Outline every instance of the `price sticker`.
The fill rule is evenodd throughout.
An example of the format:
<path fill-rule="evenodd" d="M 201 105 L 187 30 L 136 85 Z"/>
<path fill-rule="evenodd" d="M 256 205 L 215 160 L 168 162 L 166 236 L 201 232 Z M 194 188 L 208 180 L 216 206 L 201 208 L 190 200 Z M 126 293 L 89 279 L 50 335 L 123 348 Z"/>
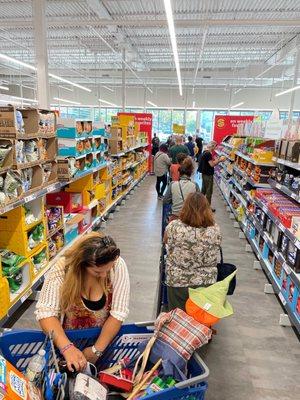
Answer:
<path fill-rule="evenodd" d="M 51 185 L 48 187 L 47 188 L 46 192 L 49 193 L 55 190 L 56 189 L 56 185 Z"/>
<path fill-rule="evenodd" d="M 283 231 L 285 231 L 285 228 L 282 223 L 279 223 L 278 226 L 279 229 Z"/>
<path fill-rule="evenodd" d="M 29 202 L 35 199 L 38 194 L 33 194 L 24 198 L 25 203 Z"/>
<path fill-rule="evenodd" d="M 280 184 L 276 184 L 276 187 L 280 190 L 282 190 L 282 185 Z"/>
<path fill-rule="evenodd" d="M 24 303 L 32 293 L 32 290 L 30 290 L 22 296 L 20 300 L 22 304 L 23 303 Z"/>
<path fill-rule="evenodd" d="M 291 274 L 291 268 L 287 265 L 286 261 L 283 265 L 283 268 L 288 276 L 289 275 Z"/>
<path fill-rule="evenodd" d="M 278 295 L 281 301 L 284 306 L 286 305 L 286 301 L 282 293 L 278 293 L 280 294 Z"/>
<path fill-rule="evenodd" d="M 279 254 L 278 251 L 275 251 L 274 254 L 275 258 L 278 258 Z"/>
<path fill-rule="evenodd" d="M 291 193 L 291 196 L 292 198 L 297 200 L 298 198 L 298 197 L 295 193 Z"/>

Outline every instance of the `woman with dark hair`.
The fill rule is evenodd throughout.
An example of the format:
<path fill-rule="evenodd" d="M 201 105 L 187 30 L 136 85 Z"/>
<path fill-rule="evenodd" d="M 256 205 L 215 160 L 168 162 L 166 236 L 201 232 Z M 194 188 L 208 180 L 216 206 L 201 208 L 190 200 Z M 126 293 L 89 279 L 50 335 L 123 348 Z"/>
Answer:
<path fill-rule="evenodd" d="M 158 199 L 163 199 L 163 195 L 168 182 L 168 171 L 171 164 L 171 161 L 167 153 L 168 153 L 168 146 L 165 144 L 161 144 L 159 148 L 159 150 L 156 154 L 154 158 L 154 174 L 155 174 L 157 178 L 156 185 L 156 189 L 158 197 Z"/>
<path fill-rule="evenodd" d="M 184 202 L 188 195 L 188 194 L 193 193 L 196 191 L 200 191 L 199 187 L 197 183 L 191 181 L 191 177 L 194 171 L 194 167 L 192 159 L 188 155 L 182 162 L 179 168 L 179 174 L 180 176 L 179 181 L 171 182 L 168 188 L 163 200 L 164 204 L 172 204 L 172 214 L 170 220 L 178 218 L 180 212 L 182 208 Z"/>
<path fill-rule="evenodd" d="M 195 192 L 188 195 L 181 210 L 179 218 L 169 223 L 165 230 L 164 241 L 167 250 L 166 263 L 166 277 L 169 311 L 177 307 L 185 311 L 185 304 L 188 298 L 188 287 L 193 288 L 212 285 L 217 281 L 217 259 L 221 242 L 221 235 L 219 226 L 215 222 L 211 209 L 205 196 L 199 192 Z"/>
<path fill-rule="evenodd" d="M 46 277 L 36 308 L 36 315 L 41 327 L 46 334 L 53 332 L 56 345 L 65 359 L 69 370 L 83 370 L 88 360 L 94 364 L 116 335 L 128 314 L 130 286 L 126 263 L 120 256 L 120 251 L 113 239 L 98 232 L 93 232 L 82 237 L 57 263 Z M 92 327 L 102 327 L 101 333 L 93 346 L 85 348 L 82 352 L 73 345 L 65 334 L 65 329 L 83 329 Z"/>

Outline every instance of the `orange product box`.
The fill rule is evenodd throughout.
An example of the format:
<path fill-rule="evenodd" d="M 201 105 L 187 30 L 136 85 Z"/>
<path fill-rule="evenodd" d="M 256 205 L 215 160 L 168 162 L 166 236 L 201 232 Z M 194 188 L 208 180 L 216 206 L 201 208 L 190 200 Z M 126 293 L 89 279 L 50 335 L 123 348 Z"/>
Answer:
<path fill-rule="evenodd" d="M 0 354 L 0 399 L 11 400 L 29 400 L 30 398 L 28 392 L 28 381 L 26 377 L 20 372 L 2 356 Z"/>

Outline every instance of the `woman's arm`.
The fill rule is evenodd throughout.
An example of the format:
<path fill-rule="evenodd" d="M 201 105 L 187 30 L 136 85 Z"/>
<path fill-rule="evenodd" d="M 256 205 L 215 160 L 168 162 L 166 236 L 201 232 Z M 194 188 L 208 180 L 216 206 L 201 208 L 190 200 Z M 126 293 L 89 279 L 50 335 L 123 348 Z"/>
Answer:
<path fill-rule="evenodd" d="M 53 331 L 54 341 L 55 345 L 61 350 L 70 344 L 70 340 L 67 338 L 60 321 L 60 290 L 65 276 L 64 265 L 64 260 L 59 260 L 46 276 L 36 307 L 36 312 L 35 310 L 36 317 L 43 331 L 47 334 Z M 82 352 L 71 345 L 63 353 L 64 358 L 66 359 L 69 370 L 73 370 L 72 364 L 77 371 L 86 367 L 86 360 Z"/>
<path fill-rule="evenodd" d="M 97 340 L 94 345 L 97 350 L 103 352 L 108 346 L 112 341 L 119 331 L 122 325 L 122 321 L 118 320 L 110 315 L 103 326 L 100 334 Z M 93 363 L 96 363 L 98 356 L 95 355 L 92 350 L 92 347 L 87 347 L 89 348 L 84 349 L 83 353 L 87 360 Z"/>
<path fill-rule="evenodd" d="M 87 361 L 83 353 L 72 344 L 66 335 L 58 318 L 54 317 L 49 317 L 39 321 L 41 327 L 45 334 L 53 333 L 53 337 L 55 345 L 63 352 L 63 355 L 67 363 L 68 368 L 70 371 L 74 371 L 74 367 L 78 371 L 85 369 Z"/>

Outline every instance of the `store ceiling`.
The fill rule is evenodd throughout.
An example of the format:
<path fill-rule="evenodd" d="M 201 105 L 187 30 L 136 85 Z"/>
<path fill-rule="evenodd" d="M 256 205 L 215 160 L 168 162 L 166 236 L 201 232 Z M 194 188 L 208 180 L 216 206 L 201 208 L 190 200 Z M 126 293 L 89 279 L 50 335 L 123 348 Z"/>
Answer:
<path fill-rule="evenodd" d="M 300 42 L 300 0 L 172 0 L 182 79 L 185 86 L 231 87 L 236 88 L 247 86 L 281 86 L 284 80 L 287 86 L 293 78 L 293 67 L 295 60 L 295 50 Z M 93 89 L 101 84 L 120 85 L 122 64 L 120 57 L 124 46 L 126 50 L 126 61 L 147 85 L 176 86 L 177 82 L 173 56 L 165 14 L 163 0 L 47 0 L 49 70 L 75 82 L 86 85 Z M 31 1 L 21 0 L 0 0 L 0 52 L 28 63 L 34 64 L 34 37 Z M 19 80 L 26 84 L 35 84 L 35 76 L 1 60 L 0 67 L 0 83 L 4 80 L 14 83 Z M 127 85 L 142 85 L 135 76 L 128 70 Z M 275 65 L 272 69 L 257 79 L 253 79 L 271 65 Z M 116 51 L 114 52 L 102 40 L 103 39 Z"/>

